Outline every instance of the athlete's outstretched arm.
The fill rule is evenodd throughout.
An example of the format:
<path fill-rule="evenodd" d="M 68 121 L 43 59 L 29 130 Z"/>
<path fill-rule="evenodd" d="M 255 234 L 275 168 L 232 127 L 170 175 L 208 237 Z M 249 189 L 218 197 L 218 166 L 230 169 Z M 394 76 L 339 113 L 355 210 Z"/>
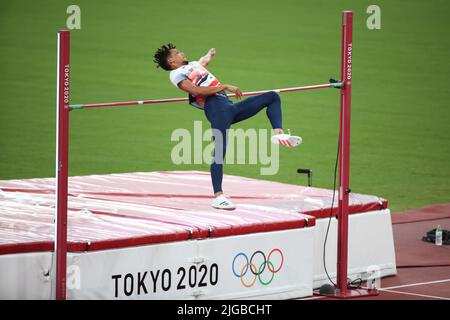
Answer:
<path fill-rule="evenodd" d="M 206 55 L 200 58 L 198 62 L 204 66 L 207 66 L 210 62 L 212 58 L 216 53 L 216 49 L 215 48 L 211 48 Z"/>

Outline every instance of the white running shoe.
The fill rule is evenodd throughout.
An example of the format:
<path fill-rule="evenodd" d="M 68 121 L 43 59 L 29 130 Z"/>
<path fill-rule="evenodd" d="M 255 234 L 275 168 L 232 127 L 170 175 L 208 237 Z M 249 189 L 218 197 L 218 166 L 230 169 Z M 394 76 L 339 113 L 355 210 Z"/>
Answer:
<path fill-rule="evenodd" d="M 214 199 L 211 206 L 217 209 L 232 210 L 236 209 L 236 206 L 223 194 L 221 194 Z"/>
<path fill-rule="evenodd" d="M 271 142 L 275 144 L 279 144 L 288 147 L 295 147 L 301 144 L 302 142 L 302 138 L 298 136 L 292 136 L 290 135 L 290 130 L 288 130 L 288 134 L 283 133 L 283 134 L 272 135 Z"/>

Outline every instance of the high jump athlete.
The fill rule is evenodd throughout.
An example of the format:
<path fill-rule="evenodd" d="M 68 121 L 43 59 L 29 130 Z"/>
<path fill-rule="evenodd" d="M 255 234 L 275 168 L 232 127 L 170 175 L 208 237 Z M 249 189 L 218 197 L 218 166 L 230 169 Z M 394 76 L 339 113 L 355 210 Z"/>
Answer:
<path fill-rule="evenodd" d="M 283 133 L 282 122 L 281 102 L 278 93 L 272 91 L 251 97 L 236 103 L 229 100 L 225 91 L 233 92 L 238 100 L 242 98 L 241 90 L 237 87 L 232 85 L 222 85 L 216 77 L 205 68 L 216 53 L 215 48 L 210 49 L 207 54 L 196 61 L 188 62 L 185 54 L 177 49 L 172 43 L 159 47 L 154 55 L 154 62 L 163 69 L 170 72 L 170 81 L 178 88 L 189 94 L 189 103 L 193 106 L 204 110 L 206 117 L 210 123 L 213 130 L 214 148 L 214 158 L 210 167 L 212 183 L 215 197 L 211 206 L 217 209 L 234 210 L 236 207 L 228 197 L 224 195 L 222 188 L 223 168 L 222 163 L 225 156 L 227 141 L 227 131 L 233 124 L 252 117 L 264 108 L 274 131 L 271 141 L 287 147 L 295 147 L 303 141 L 300 137 Z M 220 133 L 221 137 L 216 136 Z"/>

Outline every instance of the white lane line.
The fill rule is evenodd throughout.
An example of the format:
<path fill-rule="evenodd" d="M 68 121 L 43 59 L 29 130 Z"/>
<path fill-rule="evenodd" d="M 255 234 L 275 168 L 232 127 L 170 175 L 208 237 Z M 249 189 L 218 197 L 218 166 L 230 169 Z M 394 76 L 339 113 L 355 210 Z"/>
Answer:
<path fill-rule="evenodd" d="M 317 296 L 313 297 L 310 297 L 297 299 L 300 300 L 315 300 L 319 299 L 326 298 L 326 296 Z"/>
<path fill-rule="evenodd" d="M 442 280 L 439 280 L 435 281 L 425 282 L 410 284 L 396 286 L 381 288 L 378 290 L 386 290 L 402 288 L 414 286 L 426 285 L 433 284 L 437 283 L 450 282 L 450 279 L 446 279 Z"/>
<path fill-rule="evenodd" d="M 433 281 L 417 283 L 403 285 L 387 287 L 377 289 L 380 291 L 385 291 L 389 292 L 405 294 L 414 295 L 433 298 L 439 299 L 450 300 L 450 299 L 444 297 L 430 296 L 418 294 L 402 292 L 398 291 L 390 290 L 392 289 L 396 289 L 409 287 L 416 286 L 434 284 L 439 283 L 450 282 L 450 279 L 445 279 L 441 280 Z M 301 298 L 297 300 L 314 300 L 319 299 L 326 298 L 326 296 L 316 296 L 314 297 Z"/>
<path fill-rule="evenodd" d="M 449 298 L 434 296 L 427 295 L 414 293 L 398 291 L 385 289 L 379 289 L 379 291 L 383 291 L 384 292 L 401 294 L 410 295 L 414 296 L 430 298 L 442 300 L 450 300 L 450 298 Z"/>

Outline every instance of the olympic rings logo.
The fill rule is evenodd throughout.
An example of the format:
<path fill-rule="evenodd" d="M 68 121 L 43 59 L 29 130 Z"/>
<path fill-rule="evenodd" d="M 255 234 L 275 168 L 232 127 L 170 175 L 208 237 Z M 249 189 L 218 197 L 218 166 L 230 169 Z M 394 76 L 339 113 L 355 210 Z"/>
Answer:
<path fill-rule="evenodd" d="M 246 254 L 242 252 L 238 253 L 234 258 L 232 264 L 232 271 L 235 276 L 240 279 L 241 282 L 244 287 L 249 288 L 253 286 L 258 278 L 260 284 L 267 286 L 273 281 L 275 274 L 279 272 L 282 268 L 284 261 L 284 256 L 281 250 L 276 248 L 271 250 L 267 257 L 263 252 L 259 250 L 254 252 L 251 256 L 250 261 Z M 279 257 L 280 255 L 279 261 L 280 259 L 279 265 L 275 268 L 274 264 L 271 260 L 271 258 L 276 252 Z M 249 270 L 254 277 L 250 277 L 250 281 L 245 282 L 244 277 Z M 258 255 L 262 257 L 258 260 L 262 260 L 258 268 L 253 262 Z M 267 269 L 271 275 L 269 279 L 265 279 L 262 275 Z"/>

